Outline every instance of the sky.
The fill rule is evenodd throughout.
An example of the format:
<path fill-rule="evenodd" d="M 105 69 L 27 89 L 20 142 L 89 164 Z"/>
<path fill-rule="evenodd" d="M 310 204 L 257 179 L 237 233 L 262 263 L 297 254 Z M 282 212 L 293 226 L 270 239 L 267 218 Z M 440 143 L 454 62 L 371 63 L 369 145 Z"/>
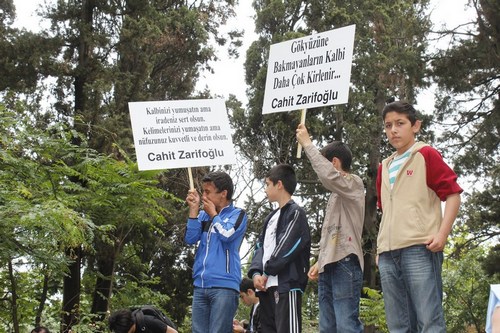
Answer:
<path fill-rule="evenodd" d="M 215 94 L 227 99 L 231 93 L 245 104 L 247 103 L 246 90 L 246 86 L 244 80 L 244 62 L 247 49 L 257 37 L 254 31 L 253 22 L 253 17 L 255 13 L 251 5 L 252 1 L 246 0 L 239 0 L 239 4 L 236 10 L 238 16 L 228 21 L 227 27 L 237 26 L 244 29 L 243 45 L 240 49 L 240 57 L 237 59 L 229 59 L 224 51 L 219 51 L 218 56 L 220 60 L 210 64 L 214 69 L 214 73 L 202 73 L 197 86 L 197 90 L 202 90 L 207 87 Z M 473 15 L 471 10 L 465 10 L 468 0 L 431 0 L 431 18 L 437 27 L 444 25 L 448 27 L 454 27 L 464 22 Z M 16 7 L 17 20 L 15 25 L 19 27 L 25 27 L 35 32 L 38 28 L 38 21 L 35 14 L 35 10 L 39 5 L 52 0 L 13 0 Z M 423 112 L 430 112 L 433 107 L 433 94 L 431 89 L 420 95 L 418 105 Z"/>

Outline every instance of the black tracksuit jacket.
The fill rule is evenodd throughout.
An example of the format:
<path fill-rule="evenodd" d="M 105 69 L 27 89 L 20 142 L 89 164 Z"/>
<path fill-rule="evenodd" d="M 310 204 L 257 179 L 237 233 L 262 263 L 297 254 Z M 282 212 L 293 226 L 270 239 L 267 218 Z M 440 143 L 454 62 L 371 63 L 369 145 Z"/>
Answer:
<path fill-rule="evenodd" d="M 256 243 L 256 247 L 250 268 L 247 275 L 252 279 L 255 274 L 278 275 L 278 293 L 285 293 L 291 290 L 299 289 L 304 293 L 308 279 L 307 275 L 309 267 L 311 240 L 310 232 L 305 211 L 292 200 L 291 200 L 282 207 L 276 229 L 276 246 L 269 260 L 263 265 L 262 261 L 263 255 L 263 248 L 265 233 L 269 222 L 271 218 L 279 209 L 273 210 L 265 219 L 263 230 Z"/>

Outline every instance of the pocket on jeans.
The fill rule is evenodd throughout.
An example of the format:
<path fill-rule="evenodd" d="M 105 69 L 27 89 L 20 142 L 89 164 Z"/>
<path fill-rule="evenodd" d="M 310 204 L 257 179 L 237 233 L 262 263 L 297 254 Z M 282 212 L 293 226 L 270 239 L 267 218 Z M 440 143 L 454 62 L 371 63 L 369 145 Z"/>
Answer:
<path fill-rule="evenodd" d="M 341 260 L 336 264 L 337 268 L 334 273 L 333 286 L 333 295 L 334 299 L 340 299 L 353 297 L 354 294 L 353 289 L 353 282 L 354 274 L 352 271 L 352 263 Z"/>

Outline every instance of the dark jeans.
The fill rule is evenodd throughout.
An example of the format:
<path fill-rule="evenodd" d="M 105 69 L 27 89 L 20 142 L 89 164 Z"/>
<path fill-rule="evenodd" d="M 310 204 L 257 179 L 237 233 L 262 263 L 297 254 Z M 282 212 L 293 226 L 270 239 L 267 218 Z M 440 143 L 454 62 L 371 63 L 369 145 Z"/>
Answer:
<path fill-rule="evenodd" d="M 192 333 L 199 333 L 214 332 L 221 333 L 232 333 L 233 329 L 233 319 L 237 309 L 239 300 L 239 293 L 235 290 L 224 288 L 201 288 L 195 287 L 192 303 Z"/>
<path fill-rule="evenodd" d="M 321 333 L 363 333 L 363 325 L 359 318 L 359 305 L 363 280 L 363 274 L 357 256 L 351 253 L 350 255 L 337 262 L 329 264 L 324 267 L 324 272 L 319 274 L 318 290 L 320 317 L 319 322 L 319 329 Z"/>
<path fill-rule="evenodd" d="M 379 257 L 379 267 L 388 327 L 391 333 L 423 332 L 428 333 L 445 333 L 446 329 L 442 305 L 442 299 L 443 295 L 441 274 L 443 258 L 443 252 L 432 252 L 426 249 L 426 245 L 418 245 L 405 248 L 381 253 Z"/>

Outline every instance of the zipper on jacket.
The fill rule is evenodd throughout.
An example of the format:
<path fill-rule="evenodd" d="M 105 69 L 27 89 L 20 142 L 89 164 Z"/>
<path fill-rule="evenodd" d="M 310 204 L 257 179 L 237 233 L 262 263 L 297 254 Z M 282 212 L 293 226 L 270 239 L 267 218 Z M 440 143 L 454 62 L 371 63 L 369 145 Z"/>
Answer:
<path fill-rule="evenodd" d="M 226 257 L 226 273 L 230 273 L 230 260 L 229 249 L 226 249 L 225 253 Z"/>
<path fill-rule="evenodd" d="M 200 275 L 202 286 L 203 289 L 204 287 L 204 278 L 203 278 L 205 271 L 206 267 L 206 263 L 208 256 L 210 244 L 211 233 L 213 226 L 213 224 L 211 224 L 208 231 L 207 236 L 207 240 L 205 256 L 203 262 L 203 269 Z"/>
<path fill-rule="evenodd" d="M 401 165 L 395 180 L 393 186 L 390 187 L 390 202 L 391 214 L 390 221 L 393 221 L 394 210 L 393 205 L 393 197 L 394 187 L 398 184 L 399 184 L 398 180 L 402 177 L 402 171 L 404 171 L 405 167 L 411 164 L 416 153 L 413 149 L 416 143 L 412 146 L 412 151 L 403 165 Z M 391 242 L 392 238 L 392 228 L 393 226 L 391 222 L 389 225 L 389 234 L 388 241 L 389 249 L 391 252 L 392 248 Z M 387 163 L 387 173 L 388 171 L 391 163 Z M 393 159 L 391 162 L 392 163 Z"/>
<path fill-rule="evenodd" d="M 392 223 L 389 223 L 389 232 L 388 243 L 389 249 L 391 252 L 392 248 L 391 242 L 392 238 Z M 394 211 L 393 206 L 393 194 L 392 187 L 390 193 L 389 199 L 390 197 L 390 205 L 391 213 L 391 217 L 389 221 L 392 221 L 392 216 Z"/>

